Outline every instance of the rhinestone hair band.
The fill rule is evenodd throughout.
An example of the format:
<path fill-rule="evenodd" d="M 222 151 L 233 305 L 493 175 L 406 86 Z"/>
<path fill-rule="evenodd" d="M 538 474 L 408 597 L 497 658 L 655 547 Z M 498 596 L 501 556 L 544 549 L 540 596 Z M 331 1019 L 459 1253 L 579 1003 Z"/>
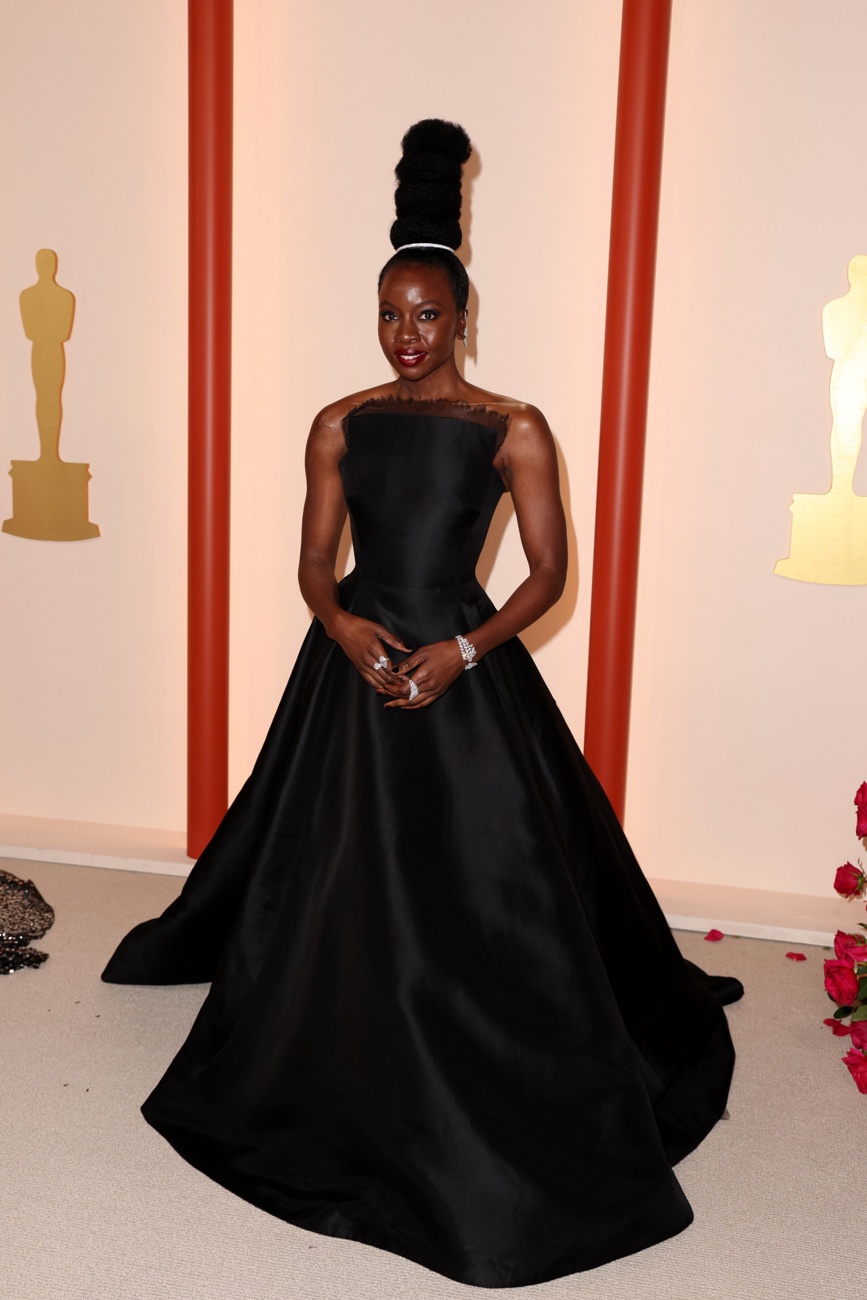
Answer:
<path fill-rule="evenodd" d="M 451 252 L 453 255 L 457 256 L 456 250 L 450 246 L 438 243 L 424 242 L 415 242 L 402 245 L 395 249 L 395 253 L 408 249 L 417 248 L 423 248 L 440 249 Z"/>

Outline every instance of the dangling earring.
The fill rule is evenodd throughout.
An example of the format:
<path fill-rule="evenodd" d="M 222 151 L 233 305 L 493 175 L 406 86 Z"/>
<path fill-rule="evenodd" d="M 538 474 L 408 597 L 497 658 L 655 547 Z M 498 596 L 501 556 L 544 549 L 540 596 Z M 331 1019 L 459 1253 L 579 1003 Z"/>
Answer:
<path fill-rule="evenodd" d="M 466 350 L 468 347 L 468 322 L 465 321 L 465 325 L 464 332 L 462 336 L 462 341 Z"/>

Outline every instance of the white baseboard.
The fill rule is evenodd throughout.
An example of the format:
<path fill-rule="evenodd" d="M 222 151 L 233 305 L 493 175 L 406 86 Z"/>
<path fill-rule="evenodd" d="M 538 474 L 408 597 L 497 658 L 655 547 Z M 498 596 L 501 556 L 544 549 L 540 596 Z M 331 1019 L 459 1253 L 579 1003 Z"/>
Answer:
<path fill-rule="evenodd" d="M 186 877 L 194 862 L 185 853 L 184 832 L 74 821 L 0 814 L 0 857 L 164 874 Z"/>
<path fill-rule="evenodd" d="M 651 878 L 650 882 L 671 928 L 702 932 L 717 928 L 725 935 L 779 940 L 794 944 L 829 946 L 837 929 L 851 930 L 866 916 L 862 907 L 848 904 L 829 890 L 829 896 L 800 895 L 705 883 Z M 184 832 L 7 815 L 0 815 L 0 857 L 23 861 L 31 860 L 186 877 L 194 863 L 185 853 Z"/>
<path fill-rule="evenodd" d="M 830 889 L 828 896 L 802 895 L 706 883 L 651 879 L 651 884 L 672 928 L 703 932 L 718 928 L 725 935 L 785 941 L 792 944 L 830 946 L 837 929 L 854 930 L 860 920 L 867 920 L 863 905 L 849 904 Z"/>

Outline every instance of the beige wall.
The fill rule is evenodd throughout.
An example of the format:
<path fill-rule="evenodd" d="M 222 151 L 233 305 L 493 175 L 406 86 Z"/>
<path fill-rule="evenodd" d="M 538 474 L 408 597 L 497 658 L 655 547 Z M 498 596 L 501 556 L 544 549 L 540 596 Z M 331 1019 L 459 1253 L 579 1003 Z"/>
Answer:
<path fill-rule="evenodd" d="M 867 589 L 809 585 L 773 576 L 774 562 L 788 553 L 791 493 L 826 491 L 830 485 L 828 383 L 831 366 L 823 351 L 820 313 L 825 302 L 846 292 L 848 258 L 867 249 L 867 191 L 863 164 L 862 53 L 867 42 L 867 7 L 853 0 L 828 5 L 820 0 L 730 0 L 725 4 L 675 4 L 651 398 L 628 812 L 629 829 L 651 874 L 803 892 L 827 893 L 837 864 L 855 851 L 853 793 L 867 773 L 863 704 L 860 695 L 867 628 Z M 855 486 L 867 494 L 867 451 Z"/>
<path fill-rule="evenodd" d="M 33 0 L 4 6 L 0 83 L 0 121 L 4 122 L 2 242 L 0 262 L 0 515 L 12 514 L 8 459 L 35 457 L 38 451 L 29 355 L 18 312 L 18 292 L 35 280 L 34 252 L 43 245 L 58 251 L 60 282 L 76 294 L 76 315 L 67 358 L 61 456 L 91 462 L 91 517 L 103 531 L 100 540 L 60 543 L 28 541 L 0 533 L 0 809 L 4 813 L 168 827 L 182 825 L 185 808 L 183 726 L 185 695 L 184 647 L 186 250 L 185 5 L 164 0 L 76 0 L 76 4 Z"/>
<path fill-rule="evenodd" d="M 861 175 L 861 67 L 867 19 L 860 0 L 730 0 L 725 6 L 688 0 L 675 4 L 627 824 L 649 875 L 825 893 L 836 859 L 849 852 L 849 801 L 867 763 L 855 719 L 864 591 L 810 587 L 772 577 L 773 562 L 787 551 L 790 493 L 827 487 L 827 373 L 818 318 L 824 301 L 844 291 L 847 258 L 867 248 Z M 403 129 L 421 115 L 462 120 L 477 143 L 480 166 L 470 180 L 469 268 L 479 299 L 467 376 L 541 405 L 559 440 L 572 525 L 573 579 L 563 605 L 526 638 L 579 739 L 582 728 L 619 14 L 617 0 L 529 7 L 517 0 L 447 0 L 415 17 L 380 0 L 324 6 L 299 0 L 240 0 L 236 5 L 236 266 L 231 788 L 237 789 L 254 759 L 309 621 L 295 581 L 304 438 L 314 411 L 339 394 L 389 377 L 375 341 L 375 275 L 388 252 L 393 169 Z M 61 281 L 79 296 L 65 399 L 63 455 L 92 461 L 92 516 L 104 529 L 101 541 L 72 544 L 28 543 L 0 535 L 3 610 L 0 811 L 177 828 L 183 822 L 185 5 L 87 0 L 71 8 L 39 0 L 7 17 L 2 120 L 15 122 L 0 282 L 0 454 L 33 455 L 32 393 L 16 301 L 40 244 L 58 249 Z M 524 573 L 516 531 L 505 510 L 488 588 L 501 600 Z"/>

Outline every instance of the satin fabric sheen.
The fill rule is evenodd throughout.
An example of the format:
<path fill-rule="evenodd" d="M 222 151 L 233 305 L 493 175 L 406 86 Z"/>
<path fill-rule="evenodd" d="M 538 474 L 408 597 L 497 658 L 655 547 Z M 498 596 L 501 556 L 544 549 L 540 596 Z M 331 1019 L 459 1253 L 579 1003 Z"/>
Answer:
<path fill-rule="evenodd" d="M 124 937 L 102 976 L 109 982 L 149 984 L 213 981 L 189 1036 L 142 1107 L 144 1116 L 186 1160 L 241 1197 L 292 1224 L 389 1250 L 465 1284 L 518 1287 L 601 1265 L 679 1233 L 693 1213 L 671 1167 L 706 1137 L 725 1107 L 735 1057 L 722 1005 L 743 993 L 737 980 L 714 980 L 684 961 L 614 814 L 528 653 L 517 637 L 491 652 L 429 709 L 388 710 L 314 618 L 255 766 L 172 906 Z M 373 403 L 348 417 L 341 470 L 357 565 L 338 587 L 344 608 L 384 623 L 413 647 L 471 631 L 495 611 L 475 576 L 475 565 L 504 485 L 492 463 L 503 430 L 475 410 Z"/>

